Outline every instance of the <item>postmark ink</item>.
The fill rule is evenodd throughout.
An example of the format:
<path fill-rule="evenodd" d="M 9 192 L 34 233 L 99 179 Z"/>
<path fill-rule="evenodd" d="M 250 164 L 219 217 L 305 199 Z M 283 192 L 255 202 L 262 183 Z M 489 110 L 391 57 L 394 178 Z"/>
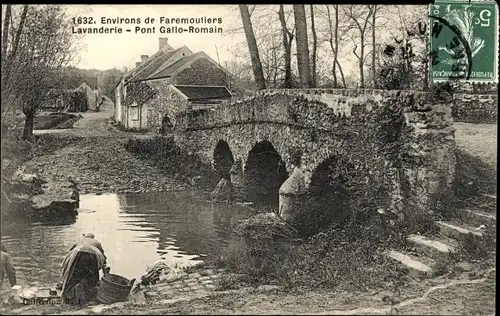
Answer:
<path fill-rule="evenodd" d="M 452 80 L 497 81 L 498 49 L 498 10 L 495 3 L 489 2 L 451 2 L 436 3 L 430 6 L 429 18 L 431 27 L 429 32 L 431 48 L 429 54 L 430 58 L 429 71 L 431 81 L 447 81 Z"/>

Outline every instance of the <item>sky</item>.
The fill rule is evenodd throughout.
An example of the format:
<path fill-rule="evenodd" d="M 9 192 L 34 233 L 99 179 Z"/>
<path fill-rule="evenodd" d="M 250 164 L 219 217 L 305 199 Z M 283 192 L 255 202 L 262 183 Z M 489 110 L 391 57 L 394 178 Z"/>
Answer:
<path fill-rule="evenodd" d="M 246 40 L 243 32 L 230 32 L 235 28 L 241 28 L 241 19 L 238 6 L 234 5 L 66 5 L 69 16 L 76 18 L 92 17 L 96 24 L 90 25 L 80 24 L 73 28 L 99 27 L 104 26 L 109 28 L 120 27 L 125 31 L 121 34 L 84 34 L 81 39 L 82 48 L 75 66 L 80 68 L 105 70 L 113 68 L 123 69 L 124 66 L 131 70 L 140 59 L 141 55 L 152 55 L 159 50 L 158 38 L 167 36 L 169 45 L 175 48 L 179 48 L 185 45 L 195 53 L 203 51 L 223 65 L 225 61 L 232 61 L 237 50 Z M 173 27 L 180 24 L 168 24 L 161 20 L 162 17 L 167 18 L 204 18 L 221 19 L 221 24 L 184 24 L 183 27 L 221 27 L 223 32 L 219 34 L 190 34 L 189 32 L 164 34 L 159 33 L 160 27 Z M 399 31 L 400 20 L 385 13 L 378 22 L 377 36 L 379 43 L 391 37 L 393 33 Z M 339 59 L 346 75 L 358 75 L 357 61 L 352 53 L 352 43 L 348 42 L 341 49 Z M 113 19 L 122 18 L 141 18 L 141 24 L 101 24 L 103 18 Z M 392 8 L 391 12 L 406 15 L 409 20 L 417 11 L 417 6 L 397 6 Z M 155 33 L 138 34 L 134 32 L 135 26 L 146 27 L 155 27 Z M 151 24 L 144 23 L 146 18 L 154 18 L 155 22 Z M 317 24 L 316 28 L 320 29 L 325 27 Z M 330 62 L 326 60 L 327 67 L 331 67 Z M 133 29 L 127 33 L 125 29 Z"/>
<path fill-rule="evenodd" d="M 116 67 L 120 69 L 125 66 L 130 69 L 134 67 L 136 62 L 140 61 L 140 55 L 153 55 L 159 48 L 158 37 L 167 37 L 170 45 L 175 48 L 185 45 L 194 52 L 203 51 L 215 60 L 219 59 L 223 61 L 231 59 L 230 48 L 233 44 L 244 40 L 244 34 L 229 35 L 225 34 L 191 34 L 184 32 L 180 34 L 159 34 L 159 26 L 174 26 L 170 24 L 160 23 L 160 17 L 173 18 L 198 18 L 202 17 L 223 19 L 221 24 L 185 24 L 184 26 L 204 27 L 215 26 L 221 27 L 224 31 L 239 23 L 239 13 L 237 6 L 230 7 L 219 5 L 67 5 L 67 11 L 71 17 L 93 17 L 96 23 L 91 27 L 120 27 L 124 29 L 131 28 L 133 32 L 118 34 L 84 34 L 81 40 L 82 48 L 79 54 L 79 61 L 75 66 L 80 68 L 105 70 Z M 141 18 L 141 24 L 101 24 L 101 18 Z M 134 26 L 148 27 L 155 26 L 155 34 L 134 34 Z M 144 20 L 149 17 L 155 19 L 154 24 L 146 24 Z M 75 27 L 85 28 L 89 25 L 80 24 Z"/>

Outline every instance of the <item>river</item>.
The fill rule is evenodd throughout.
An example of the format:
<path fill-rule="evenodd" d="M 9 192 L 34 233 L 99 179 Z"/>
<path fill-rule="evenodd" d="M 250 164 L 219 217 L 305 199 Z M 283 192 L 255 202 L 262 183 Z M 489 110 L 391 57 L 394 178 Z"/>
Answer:
<path fill-rule="evenodd" d="M 59 267 L 63 259 L 74 242 L 84 233 L 93 233 L 103 246 L 112 272 L 130 278 L 139 278 L 145 271 L 147 266 L 163 258 L 169 265 L 191 265 L 199 263 L 207 258 L 222 254 L 227 247 L 236 245 L 241 240 L 231 232 L 239 220 L 247 218 L 255 212 L 241 205 L 207 202 L 207 196 L 197 191 L 175 191 L 173 192 L 155 192 L 119 195 L 115 194 L 89 195 L 81 195 L 79 214 L 73 223 L 57 223 L 53 222 L 31 223 L 21 219 L 14 221 L 2 223 L 2 242 L 11 254 L 17 271 L 18 283 L 28 283 L 53 284 L 60 281 Z"/>

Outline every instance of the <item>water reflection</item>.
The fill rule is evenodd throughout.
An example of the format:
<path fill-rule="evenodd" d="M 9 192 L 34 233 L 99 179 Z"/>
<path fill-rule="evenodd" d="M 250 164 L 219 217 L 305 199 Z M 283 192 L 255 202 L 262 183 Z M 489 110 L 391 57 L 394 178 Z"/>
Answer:
<path fill-rule="evenodd" d="M 238 221 L 251 215 L 253 211 L 241 206 L 225 204 L 214 204 L 206 202 L 206 197 L 195 191 L 184 191 L 180 192 L 146 193 L 121 195 L 110 194 L 96 195 L 82 195 L 80 203 L 81 210 L 73 223 L 28 223 L 21 221 L 2 222 L 2 243 L 6 245 L 12 255 L 21 278 L 29 282 L 56 282 L 59 278 L 59 266 L 74 241 L 84 233 L 92 232 L 102 244 L 108 258 L 108 264 L 113 272 L 129 278 L 139 277 L 144 271 L 146 266 L 162 258 L 170 264 L 192 265 L 207 257 L 220 254 L 225 247 L 237 239 L 232 233 L 232 228 Z"/>

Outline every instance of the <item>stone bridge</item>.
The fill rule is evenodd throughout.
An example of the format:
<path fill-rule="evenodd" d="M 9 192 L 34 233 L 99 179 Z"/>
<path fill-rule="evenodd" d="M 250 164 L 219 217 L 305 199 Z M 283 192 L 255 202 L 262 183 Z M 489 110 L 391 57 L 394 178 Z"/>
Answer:
<path fill-rule="evenodd" d="M 423 218 L 435 212 L 442 196 L 449 194 L 455 172 L 455 143 L 450 101 L 440 101 L 423 92 L 407 91 L 307 89 L 279 90 L 264 90 L 244 99 L 225 103 L 212 108 L 180 113 L 176 116 L 174 132 L 177 144 L 211 162 L 222 178 L 230 179 L 234 186 L 246 188 L 248 200 L 258 200 L 267 194 L 279 200 L 280 214 L 287 219 L 293 218 L 297 207 L 294 203 L 298 197 L 317 187 L 325 186 L 326 181 L 335 181 L 328 174 L 328 169 L 345 166 L 346 170 L 365 170 L 366 182 L 375 181 L 384 186 L 383 191 L 387 198 L 378 206 L 395 212 L 403 219 L 418 216 Z"/>

